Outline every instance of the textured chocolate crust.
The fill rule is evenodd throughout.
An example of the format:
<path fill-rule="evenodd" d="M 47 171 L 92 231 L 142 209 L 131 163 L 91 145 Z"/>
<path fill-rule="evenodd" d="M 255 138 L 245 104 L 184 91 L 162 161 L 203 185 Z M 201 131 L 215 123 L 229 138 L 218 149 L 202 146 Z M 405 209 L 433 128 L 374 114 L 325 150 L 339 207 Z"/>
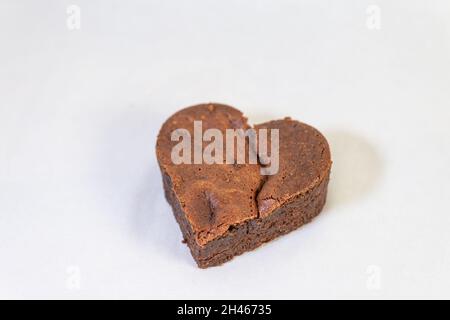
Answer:
<path fill-rule="evenodd" d="M 186 128 L 192 125 L 193 120 L 205 119 L 205 112 L 211 122 L 208 126 L 222 128 L 248 127 L 246 120 L 238 110 L 227 106 L 215 104 L 207 104 L 184 109 L 169 119 L 163 127 L 158 138 L 157 153 L 162 175 L 166 199 L 171 206 L 184 238 L 200 269 L 219 265 L 247 251 L 252 250 L 277 237 L 293 231 L 311 220 L 320 213 L 325 203 L 331 165 L 329 147 L 324 137 L 314 128 L 290 119 L 274 121 L 259 125 L 254 128 L 276 128 L 280 130 L 280 170 L 277 175 L 266 177 L 260 176 L 257 172 L 258 166 L 247 165 L 243 168 L 225 164 L 215 165 L 200 165 L 176 166 L 168 162 L 168 151 L 174 146 L 167 138 L 168 133 L 175 128 L 170 123 Z M 228 174 L 227 178 L 223 178 L 224 172 Z M 244 197 L 251 202 L 243 202 Z M 198 171 L 204 172 L 199 177 Z M 223 189 L 225 196 L 220 194 Z"/>

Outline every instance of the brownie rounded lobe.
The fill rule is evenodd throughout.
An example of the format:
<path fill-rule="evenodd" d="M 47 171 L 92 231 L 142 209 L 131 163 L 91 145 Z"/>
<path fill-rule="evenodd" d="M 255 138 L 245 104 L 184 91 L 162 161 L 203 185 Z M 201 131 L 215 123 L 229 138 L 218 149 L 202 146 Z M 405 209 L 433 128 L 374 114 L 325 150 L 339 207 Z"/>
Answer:
<path fill-rule="evenodd" d="M 171 133 L 175 130 L 182 128 L 191 132 L 192 146 L 194 137 L 193 126 L 194 121 L 202 121 L 203 131 L 210 129 L 218 129 L 225 135 L 227 129 L 246 129 L 250 127 L 242 113 L 234 108 L 224 105 L 210 103 L 191 107 L 181 110 L 168 119 L 161 129 L 157 141 L 157 157 L 162 171 L 171 178 L 174 191 L 185 212 L 186 217 L 189 222 L 198 244 L 203 245 L 225 233 L 230 226 L 244 222 L 257 216 L 258 212 L 256 200 L 256 192 L 259 188 L 263 180 L 259 173 L 259 166 L 255 164 L 243 164 L 238 166 L 230 164 L 184 164 L 174 165 L 171 160 L 171 151 L 177 142 L 171 141 Z"/>
<path fill-rule="evenodd" d="M 273 210 L 294 198 L 309 191 L 315 187 L 328 176 L 331 166 L 331 158 L 329 146 L 324 136 L 316 129 L 306 124 L 293 120 L 290 118 L 272 121 L 254 126 L 257 129 L 279 129 L 279 170 L 277 174 L 268 176 L 257 198 L 259 212 L 261 217 L 269 215 Z"/>

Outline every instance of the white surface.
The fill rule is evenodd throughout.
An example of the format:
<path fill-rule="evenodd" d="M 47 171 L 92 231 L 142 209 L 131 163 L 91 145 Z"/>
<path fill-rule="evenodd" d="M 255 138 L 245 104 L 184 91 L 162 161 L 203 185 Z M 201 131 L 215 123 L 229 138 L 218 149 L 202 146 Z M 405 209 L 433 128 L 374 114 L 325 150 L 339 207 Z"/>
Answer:
<path fill-rule="evenodd" d="M 445 298 L 450 298 L 450 125 L 450 3 L 446 1 L 276 1 L 31 1 L 1 0 L 0 11 L 0 298 Z M 197 270 L 186 246 L 181 243 L 181 234 L 163 194 L 154 152 L 155 137 L 163 121 L 179 108 L 206 101 L 224 102 L 242 109 L 254 123 L 288 115 L 316 126 L 330 139 L 335 164 L 326 209 L 313 223 L 217 269 Z M 66 7 L 76 3 L 81 9 L 81 30 L 67 30 Z M 381 30 L 371 30 L 366 27 L 368 5 L 377 4 L 381 10 Z"/>

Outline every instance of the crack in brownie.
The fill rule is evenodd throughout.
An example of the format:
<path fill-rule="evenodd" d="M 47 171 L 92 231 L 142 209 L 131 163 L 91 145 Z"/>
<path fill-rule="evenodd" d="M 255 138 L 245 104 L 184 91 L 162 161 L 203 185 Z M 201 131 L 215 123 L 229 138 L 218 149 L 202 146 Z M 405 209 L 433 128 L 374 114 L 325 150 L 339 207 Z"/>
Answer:
<path fill-rule="evenodd" d="M 202 268 L 219 265 L 247 251 L 252 250 L 273 239 L 289 232 L 312 220 L 322 209 L 325 203 L 331 165 L 331 158 L 328 143 L 321 133 L 312 127 L 289 118 L 256 125 L 254 129 L 279 129 L 279 172 L 269 176 L 261 176 L 259 163 L 231 164 L 222 163 L 208 164 L 174 164 L 171 157 L 172 149 L 178 143 L 171 138 L 174 131 L 181 128 L 186 130 L 194 137 L 194 121 L 202 121 L 203 129 L 219 129 L 224 135 L 227 129 L 247 129 L 251 127 L 241 112 L 229 106 L 211 103 L 190 107 L 177 112 L 164 123 L 158 136 L 156 150 L 158 161 L 162 174 L 166 199 L 171 206 L 184 238 L 198 266 Z M 252 147 L 246 142 L 245 150 Z M 203 141 L 203 149 L 208 143 Z"/>

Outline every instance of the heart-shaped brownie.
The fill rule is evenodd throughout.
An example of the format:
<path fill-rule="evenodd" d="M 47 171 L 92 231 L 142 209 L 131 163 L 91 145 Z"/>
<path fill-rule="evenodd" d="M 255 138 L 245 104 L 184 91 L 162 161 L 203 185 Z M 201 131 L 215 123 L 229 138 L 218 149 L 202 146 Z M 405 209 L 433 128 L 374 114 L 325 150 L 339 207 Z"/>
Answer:
<path fill-rule="evenodd" d="M 162 126 L 157 141 L 156 152 L 163 179 L 165 194 L 192 254 L 199 267 L 204 268 L 219 265 L 246 251 L 252 250 L 264 243 L 298 228 L 320 213 L 325 203 L 331 165 L 329 145 L 323 135 L 311 126 L 287 118 L 265 123 L 251 127 L 241 112 L 232 107 L 220 104 L 210 103 L 186 108 L 174 114 Z"/>

